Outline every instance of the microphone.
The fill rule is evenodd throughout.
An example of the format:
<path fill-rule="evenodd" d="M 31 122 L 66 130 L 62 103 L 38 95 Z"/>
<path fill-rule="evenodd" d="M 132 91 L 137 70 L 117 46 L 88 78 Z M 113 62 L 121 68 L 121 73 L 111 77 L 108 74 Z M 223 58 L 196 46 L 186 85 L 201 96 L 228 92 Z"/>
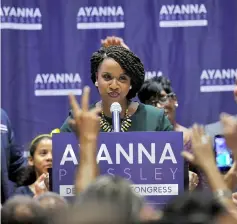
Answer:
<path fill-rule="evenodd" d="M 113 131 L 116 132 L 120 132 L 120 114 L 122 110 L 121 106 L 118 102 L 114 102 L 110 107 L 110 111 L 112 114 L 112 119 Z"/>

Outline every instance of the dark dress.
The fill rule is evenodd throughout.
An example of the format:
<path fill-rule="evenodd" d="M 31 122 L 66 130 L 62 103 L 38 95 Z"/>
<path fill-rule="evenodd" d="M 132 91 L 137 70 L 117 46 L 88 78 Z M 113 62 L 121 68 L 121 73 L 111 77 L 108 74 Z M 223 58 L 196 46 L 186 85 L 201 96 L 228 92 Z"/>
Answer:
<path fill-rule="evenodd" d="M 17 188 L 16 189 L 14 195 L 23 195 L 27 196 L 34 197 L 34 194 L 29 187 L 30 186 L 22 186 Z"/>
<path fill-rule="evenodd" d="M 16 181 L 17 177 L 23 168 L 26 166 L 27 162 L 26 158 L 23 157 L 22 148 L 15 143 L 15 138 L 11 123 L 7 114 L 2 108 L 1 111 L 1 122 L 0 126 L 1 134 L 1 204 L 3 204 L 12 194 L 14 190 L 14 188 L 13 184 L 10 180 L 14 182 Z"/>
<path fill-rule="evenodd" d="M 128 128 L 128 132 L 139 131 L 173 131 L 173 127 L 168 119 L 164 114 L 164 110 L 148 105 L 142 104 L 140 103 L 136 111 L 130 118 L 132 121 L 132 126 Z M 60 132 L 72 132 L 71 128 L 69 127 L 68 122 L 70 118 L 73 118 L 72 112 L 70 112 L 68 117 L 60 129 Z M 108 122 L 112 125 L 112 119 L 107 117 L 105 117 Z M 101 130 L 99 131 L 104 132 L 102 128 Z"/>

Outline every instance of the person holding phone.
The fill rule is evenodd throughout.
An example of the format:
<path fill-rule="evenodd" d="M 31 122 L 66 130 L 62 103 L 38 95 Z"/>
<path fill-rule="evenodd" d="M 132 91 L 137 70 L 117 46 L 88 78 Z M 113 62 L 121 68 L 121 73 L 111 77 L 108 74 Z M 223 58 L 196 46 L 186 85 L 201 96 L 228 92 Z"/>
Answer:
<path fill-rule="evenodd" d="M 48 169 L 52 167 L 52 139 L 51 135 L 44 134 L 38 136 L 31 142 L 29 150 L 28 165 L 22 172 L 20 176 L 17 181 L 18 188 L 16 189 L 15 194 L 19 194 L 28 195 L 32 197 L 36 196 L 49 190 L 49 181 Z"/>
<path fill-rule="evenodd" d="M 224 136 L 220 135 L 216 135 L 215 138 L 214 143 L 215 141 L 214 146 L 216 158 L 216 162 L 218 167 L 221 172 L 225 172 L 229 170 L 232 167 L 234 159 L 232 154 L 231 149 L 228 148 L 225 140 Z"/>

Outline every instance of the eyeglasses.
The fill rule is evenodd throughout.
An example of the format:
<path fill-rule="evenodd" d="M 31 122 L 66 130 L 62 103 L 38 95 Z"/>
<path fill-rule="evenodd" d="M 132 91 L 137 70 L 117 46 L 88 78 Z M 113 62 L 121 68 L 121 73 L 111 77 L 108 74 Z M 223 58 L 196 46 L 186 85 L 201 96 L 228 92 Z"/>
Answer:
<path fill-rule="evenodd" d="M 159 104 L 163 105 L 168 103 L 170 99 L 174 99 L 176 95 L 176 94 L 172 92 L 164 96 L 158 96 L 157 95 L 156 100 L 152 100 L 151 103 L 153 106 L 157 106 Z"/>

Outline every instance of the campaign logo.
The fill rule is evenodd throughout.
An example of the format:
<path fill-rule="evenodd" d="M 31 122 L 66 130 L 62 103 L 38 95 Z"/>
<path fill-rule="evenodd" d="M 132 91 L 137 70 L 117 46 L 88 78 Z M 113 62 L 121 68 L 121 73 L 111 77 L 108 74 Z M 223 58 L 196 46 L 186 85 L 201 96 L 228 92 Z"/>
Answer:
<path fill-rule="evenodd" d="M 98 150 L 96 158 L 97 164 L 101 165 L 100 169 L 103 174 L 114 176 L 118 174 L 128 180 L 132 180 L 138 177 L 140 183 L 134 184 L 131 187 L 134 192 L 143 196 L 174 195 L 178 195 L 179 187 L 177 183 L 160 183 L 163 179 L 164 174 L 174 182 L 178 176 L 179 170 L 177 167 L 177 159 L 170 143 L 166 143 L 161 151 L 157 150 L 157 146 L 156 143 L 151 143 L 150 149 L 145 147 L 142 143 L 135 144 L 130 142 L 128 146 L 120 143 L 113 143 L 114 153 L 108 150 L 112 146 L 107 144 L 103 143 L 98 145 Z M 60 168 L 58 171 L 59 180 L 68 180 L 67 176 L 71 175 L 70 167 L 77 166 L 79 161 L 76 155 L 76 150 L 71 144 L 67 144 L 60 161 Z M 64 197 L 73 196 L 75 195 L 75 189 L 74 185 L 60 184 L 59 189 L 59 194 Z M 166 167 L 161 165 L 169 161 L 170 166 Z M 151 183 L 155 180 L 155 184 Z M 61 149 L 59 153 L 62 153 Z M 146 164 L 146 166 L 141 164 Z"/>
<path fill-rule="evenodd" d="M 145 80 L 152 79 L 152 78 L 161 76 L 164 74 L 160 71 L 146 71 L 145 74 Z"/>
<path fill-rule="evenodd" d="M 123 6 L 106 6 L 102 7 L 102 6 L 98 7 L 94 6 L 89 6 L 87 7 L 80 7 L 77 14 L 77 29 L 81 30 L 88 29 L 120 29 L 125 27 L 124 16 L 124 11 L 122 7 Z"/>
<path fill-rule="evenodd" d="M 0 129 L 1 133 L 7 133 L 8 131 L 8 129 L 6 125 L 1 123 L 3 122 L 1 120 Z"/>
<path fill-rule="evenodd" d="M 39 8 L 30 8 L 16 7 L 4 6 L 0 8 L 1 25 L 1 29 L 5 29 L 24 30 L 41 30 L 42 28 L 42 16 Z"/>
<path fill-rule="evenodd" d="M 81 95 L 82 93 L 82 81 L 80 76 L 79 73 L 55 73 L 57 74 L 51 73 L 46 73 L 44 74 L 37 74 L 35 78 L 34 84 L 35 96 L 62 96 L 70 94 L 70 93 L 76 95 Z"/>
<path fill-rule="evenodd" d="M 164 28 L 165 27 L 189 27 L 202 26 L 206 26 L 208 25 L 207 14 L 207 10 L 204 4 L 183 4 L 181 5 L 162 5 L 159 16 L 159 26 Z"/>
<path fill-rule="evenodd" d="M 237 78 L 237 69 L 232 69 L 228 68 L 230 69 L 213 69 L 203 70 L 200 77 L 200 92 L 218 92 L 229 91 L 233 91 L 235 87 L 235 81 Z"/>

